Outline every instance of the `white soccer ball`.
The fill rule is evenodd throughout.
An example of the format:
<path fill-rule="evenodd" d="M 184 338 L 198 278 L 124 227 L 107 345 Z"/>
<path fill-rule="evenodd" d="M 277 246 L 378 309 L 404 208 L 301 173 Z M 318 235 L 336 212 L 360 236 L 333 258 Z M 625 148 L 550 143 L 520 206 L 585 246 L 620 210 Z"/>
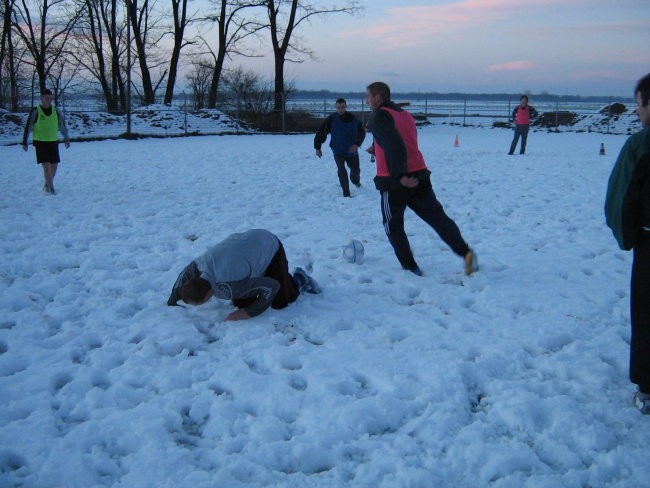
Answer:
<path fill-rule="evenodd" d="M 357 240 L 353 239 L 347 244 L 342 248 L 342 252 L 343 258 L 347 261 L 351 263 L 361 264 L 363 262 L 364 254 L 364 248 L 361 242 Z"/>

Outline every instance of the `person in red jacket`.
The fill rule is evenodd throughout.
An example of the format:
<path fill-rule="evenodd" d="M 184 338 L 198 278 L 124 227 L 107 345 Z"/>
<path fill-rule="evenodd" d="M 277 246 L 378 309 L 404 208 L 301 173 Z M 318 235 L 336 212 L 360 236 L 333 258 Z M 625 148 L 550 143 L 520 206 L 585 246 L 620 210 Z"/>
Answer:
<path fill-rule="evenodd" d="M 527 96 L 523 95 L 520 99 L 520 104 L 513 110 L 512 117 L 512 121 L 515 122 L 515 131 L 508 155 L 513 155 L 517 145 L 520 135 L 521 137 L 521 143 L 520 154 L 524 155 L 526 147 L 527 137 L 530 125 L 531 119 L 535 118 L 539 115 L 534 107 L 528 105 L 529 100 Z"/>
<path fill-rule="evenodd" d="M 374 82 L 367 86 L 367 96 L 366 101 L 372 111 L 367 124 L 367 130 L 373 134 L 375 143 L 368 149 L 375 157 L 377 172 L 374 182 L 381 195 L 381 208 L 385 231 L 399 261 L 403 268 L 421 277 L 422 272 L 415 260 L 404 227 L 404 214 L 406 207 L 410 208 L 423 220 L 433 228 L 454 253 L 464 259 L 465 272 L 468 276 L 478 269 L 476 255 L 464 240 L 456 223 L 447 215 L 434 193 L 430 180 L 430 173 L 418 146 L 415 120 L 412 115 L 391 101 L 389 85 L 382 82 Z"/>

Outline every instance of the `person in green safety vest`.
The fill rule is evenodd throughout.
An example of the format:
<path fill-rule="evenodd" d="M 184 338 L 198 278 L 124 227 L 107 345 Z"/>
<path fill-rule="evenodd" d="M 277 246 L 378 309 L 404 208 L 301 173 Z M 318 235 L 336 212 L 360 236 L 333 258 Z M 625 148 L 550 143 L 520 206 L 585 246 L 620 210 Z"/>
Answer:
<path fill-rule="evenodd" d="M 59 108 L 52 104 L 52 92 L 46 88 L 41 94 L 41 103 L 30 111 L 24 130 L 22 144 L 23 150 L 27 151 L 29 134 L 33 129 L 33 144 L 35 148 L 37 164 L 42 164 L 45 183 L 42 191 L 52 195 L 56 194 L 53 182 L 60 160 L 58 144 L 58 132 L 63 135 L 66 149 L 70 146 L 69 137 L 63 114 Z"/>

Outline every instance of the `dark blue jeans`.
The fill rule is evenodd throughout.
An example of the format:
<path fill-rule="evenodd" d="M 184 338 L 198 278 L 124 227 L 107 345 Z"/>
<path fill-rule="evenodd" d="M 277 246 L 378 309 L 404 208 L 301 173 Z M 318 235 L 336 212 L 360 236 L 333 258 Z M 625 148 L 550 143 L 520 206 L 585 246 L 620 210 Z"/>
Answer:
<path fill-rule="evenodd" d="M 334 155 L 334 158 L 337 165 L 338 177 L 344 196 L 350 196 L 350 192 L 348 179 L 348 175 L 345 164 L 350 168 L 350 181 L 358 187 L 360 183 L 360 164 L 358 155 L 350 156 L 338 155 Z"/>
<path fill-rule="evenodd" d="M 525 152 L 527 137 L 529 129 L 529 125 L 516 124 L 515 128 L 514 135 L 510 148 L 509 154 L 513 154 L 517 145 L 520 135 L 522 140 L 521 144 L 520 154 L 524 154 Z"/>

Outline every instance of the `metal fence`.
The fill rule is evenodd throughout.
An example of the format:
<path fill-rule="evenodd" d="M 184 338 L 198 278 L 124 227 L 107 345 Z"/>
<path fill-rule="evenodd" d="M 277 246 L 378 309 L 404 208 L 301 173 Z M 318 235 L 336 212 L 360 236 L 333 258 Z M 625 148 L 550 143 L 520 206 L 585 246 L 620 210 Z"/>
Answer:
<path fill-rule="evenodd" d="M 96 109 L 87 109 L 91 103 L 78 100 L 67 100 L 62 106 L 71 138 L 78 140 L 100 139 L 130 136 L 153 136 L 162 137 L 199 135 L 252 133 L 256 131 L 240 121 L 238 108 L 242 105 L 236 100 L 231 100 L 216 110 L 192 110 L 190 100 L 180 97 L 174 106 L 156 105 L 137 108 L 129 114 L 119 115 Z M 396 96 L 396 102 L 405 104 L 407 109 L 422 122 L 468 126 L 507 127 L 513 110 L 520 100 L 443 100 L 424 97 L 405 99 Z M 555 131 L 589 131 L 618 134 L 628 134 L 638 129 L 638 119 L 634 113 L 635 102 L 631 99 L 623 104 L 628 108 L 623 114 L 614 114 L 608 111 L 612 103 L 602 102 L 547 102 L 531 103 L 540 113 L 555 114 Z M 304 116 L 298 124 L 296 114 L 306 115 L 316 118 L 316 122 L 335 110 L 335 98 L 318 99 L 296 99 L 288 101 L 282 119 L 281 132 L 299 132 L 312 131 L 304 125 Z M 17 144 L 21 142 L 27 113 L 16 114 L 0 110 L 0 145 Z M 364 121 L 370 113 L 363 97 L 355 98 L 347 98 L 348 109 Z M 571 124 L 561 123 L 558 114 L 572 113 Z"/>
<path fill-rule="evenodd" d="M 499 122 L 506 123 L 510 121 L 514 108 L 519 104 L 519 100 L 474 100 L 470 99 L 456 100 L 432 99 L 426 97 L 418 98 L 402 98 L 396 97 L 395 102 L 404 104 L 406 109 L 414 115 L 426 119 L 441 119 L 445 122 L 463 125 L 493 125 Z M 614 122 L 621 118 L 620 114 L 610 112 L 613 104 L 611 100 L 599 102 L 568 102 L 556 100 L 531 103 L 540 114 L 551 114 L 550 120 L 557 127 L 563 125 L 561 116 L 553 117 L 565 113 L 572 113 L 576 115 L 576 119 L 584 120 L 591 119 L 604 122 L 598 129 L 606 132 L 617 131 Z M 330 99 L 322 100 L 297 100 L 290 103 L 291 110 L 303 110 L 322 117 L 334 111 L 335 100 Z M 365 99 L 346 99 L 348 110 L 362 116 L 369 113 Z M 636 102 L 631 98 L 622 102 L 628 110 L 622 115 L 623 119 L 636 117 L 634 110 Z"/>

